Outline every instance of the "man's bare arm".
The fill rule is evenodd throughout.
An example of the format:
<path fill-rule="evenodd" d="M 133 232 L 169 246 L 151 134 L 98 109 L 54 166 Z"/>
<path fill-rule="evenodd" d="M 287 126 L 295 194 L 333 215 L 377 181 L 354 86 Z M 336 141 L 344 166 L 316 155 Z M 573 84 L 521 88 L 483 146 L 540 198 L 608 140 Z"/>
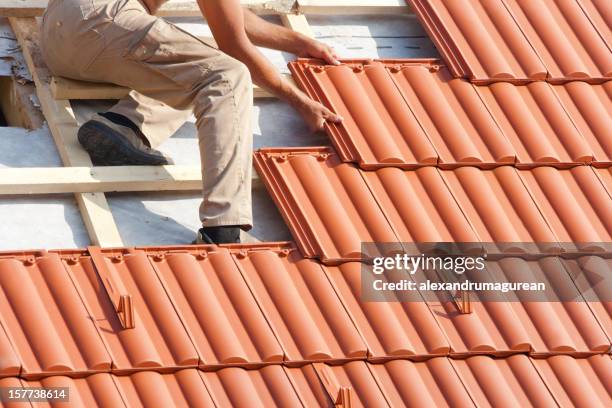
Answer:
<path fill-rule="evenodd" d="M 312 129 L 321 129 L 326 120 L 335 121 L 342 121 L 339 117 L 319 103 L 312 100 L 294 85 L 282 77 L 276 69 L 255 46 L 249 37 L 251 36 L 261 44 L 290 46 L 289 43 L 293 40 L 287 34 L 287 30 L 282 27 L 277 26 L 280 30 L 275 29 L 266 33 L 272 39 L 264 40 L 262 25 L 255 20 L 254 25 L 251 12 L 244 12 L 238 0 L 198 0 L 199 5 L 207 20 L 217 44 L 222 51 L 244 63 L 248 68 L 255 83 L 290 104 L 301 114 Z M 249 19 L 250 29 L 250 35 L 247 34 L 245 19 Z M 269 24 L 263 20 L 253 16 L 264 23 Z"/>
<path fill-rule="evenodd" d="M 337 57 L 332 48 L 322 43 L 290 29 L 279 25 L 268 22 L 249 10 L 244 9 L 245 30 L 247 35 L 254 45 L 288 52 L 301 57 L 308 57 L 324 59 L 327 63 L 336 65 L 339 64 Z"/>

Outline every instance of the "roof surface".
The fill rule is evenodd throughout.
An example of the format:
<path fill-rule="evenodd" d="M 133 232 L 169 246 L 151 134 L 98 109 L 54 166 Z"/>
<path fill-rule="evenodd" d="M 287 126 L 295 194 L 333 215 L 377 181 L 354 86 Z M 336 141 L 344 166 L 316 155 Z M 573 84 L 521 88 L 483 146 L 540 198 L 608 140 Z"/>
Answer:
<path fill-rule="evenodd" d="M 475 302 L 472 314 L 460 314 L 450 302 L 362 302 L 360 296 L 361 263 L 355 262 L 330 267 L 303 257 L 289 242 L 254 245 L 206 246 L 70 251 L 38 251 L 0 254 L 0 300 L 0 346 L 5 357 L 0 368 L 0 386 L 70 387 L 71 406 L 285 406 L 419 406 L 530 405 L 534 404 L 608 406 L 612 384 L 612 358 L 604 354 L 610 347 L 610 304 L 595 303 L 601 309 L 594 311 L 589 303 Z M 598 256 L 569 260 L 550 256 L 535 262 L 514 258 L 504 262 L 521 262 L 550 276 L 569 261 L 569 268 L 582 268 L 594 258 L 609 263 Z M 134 327 L 125 329 L 102 280 L 105 267 L 116 291 L 131 298 Z M 551 318 L 564 330 L 550 331 Z"/>
<path fill-rule="evenodd" d="M 290 65 L 301 88 L 345 118 L 344 124 L 325 127 L 335 147 L 263 149 L 255 153 L 255 165 L 297 242 L 246 245 L 0 252 L 0 386 L 70 386 L 71 406 L 235 406 L 239 407 L 300 406 L 561 406 L 612 407 L 612 292 L 604 277 L 612 276 L 612 204 L 612 105 L 609 1 L 500 0 L 496 1 L 413 0 L 409 1 L 445 60 L 352 60 L 334 68 L 304 59 Z M 446 296 L 428 297 L 419 291 L 413 302 L 365 302 L 361 292 L 363 242 L 402 242 L 469 242 L 492 256 L 488 274 L 516 282 L 527 271 L 546 283 L 555 297 L 548 303 L 510 297 L 490 301 L 476 297 L 468 314 Z M 522 243 L 536 243 L 537 253 L 525 252 Z"/>

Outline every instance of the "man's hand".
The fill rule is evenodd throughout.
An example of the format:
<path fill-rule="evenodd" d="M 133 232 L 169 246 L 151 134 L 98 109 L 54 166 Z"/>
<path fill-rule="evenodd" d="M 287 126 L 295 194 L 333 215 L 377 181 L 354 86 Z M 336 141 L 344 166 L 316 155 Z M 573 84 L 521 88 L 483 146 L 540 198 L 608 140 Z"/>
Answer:
<path fill-rule="evenodd" d="M 305 95 L 302 96 L 298 102 L 294 104 L 295 109 L 298 111 L 309 127 L 313 132 L 322 130 L 326 121 L 337 123 L 341 123 L 344 119 L 340 116 L 335 114 L 320 103 L 311 99 Z"/>
<path fill-rule="evenodd" d="M 300 47 L 299 51 L 296 54 L 300 57 L 313 58 L 323 59 L 326 63 L 334 65 L 340 65 L 338 58 L 333 48 L 323 43 L 313 39 L 308 38 L 308 39 L 304 41 L 304 47 Z"/>

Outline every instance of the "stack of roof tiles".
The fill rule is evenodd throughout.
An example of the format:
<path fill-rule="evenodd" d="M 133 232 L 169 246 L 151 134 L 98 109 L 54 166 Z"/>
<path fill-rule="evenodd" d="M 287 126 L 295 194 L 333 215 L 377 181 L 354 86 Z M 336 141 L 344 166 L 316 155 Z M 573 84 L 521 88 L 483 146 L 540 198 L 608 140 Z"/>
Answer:
<path fill-rule="evenodd" d="M 612 407 L 612 295 L 608 286 L 597 284 L 602 274 L 612 274 L 612 58 L 609 1 L 500 0 L 496 1 L 408 0 L 445 60 L 350 60 L 337 67 L 302 59 L 289 66 L 303 90 L 345 118 L 344 123 L 325 125 L 334 147 L 264 149 L 255 153 L 255 164 L 297 242 L 240 245 L 0 253 L 0 387 L 70 387 L 70 407 L 164 406 L 310 407 L 405 406 L 559 406 Z M 471 314 L 461 313 L 454 301 L 426 298 L 419 302 L 365 302 L 361 297 L 362 242 L 389 242 L 472 242 L 501 256 L 490 268 L 501 276 L 520 267 L 537 274 L 550 288 L 592 285 L 591 296 L 571 302 L 473 301 Z M 533 242 L 542 253 L 523 253 L 518 243 Z M 7 406 L 47 406 L 39 403 Z"/>

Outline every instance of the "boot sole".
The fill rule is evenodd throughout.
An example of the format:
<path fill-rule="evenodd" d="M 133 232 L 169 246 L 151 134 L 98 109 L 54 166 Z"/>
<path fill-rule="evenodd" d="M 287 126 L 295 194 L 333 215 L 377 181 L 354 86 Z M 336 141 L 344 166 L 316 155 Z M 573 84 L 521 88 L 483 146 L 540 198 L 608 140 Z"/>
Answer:
<path fill-rule="evenodd" d="M 167 159 L 156 156 L 150 155 L 134 147 L 126 138 L 109 127 L 99 122 L 93 121 L 88 121 L 79 128 L 77 136 L 80 143 L 90 156 L 93 164 L 99 166 L 141 165 L 164 165 L 169 164 Z"/>

